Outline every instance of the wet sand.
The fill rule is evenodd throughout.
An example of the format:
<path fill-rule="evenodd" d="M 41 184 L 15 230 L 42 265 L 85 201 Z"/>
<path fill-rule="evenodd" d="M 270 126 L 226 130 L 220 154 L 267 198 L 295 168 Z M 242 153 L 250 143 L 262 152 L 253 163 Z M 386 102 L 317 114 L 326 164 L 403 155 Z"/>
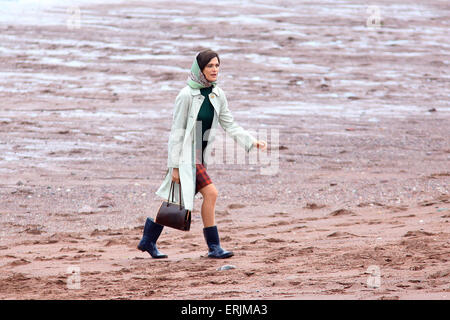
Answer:
<path fill-rule="evenodd" d="M 294 1 L 269 2 L 264 0 L 241 7 L 240 2 L 214 3 L 198 12 L 199 2 L 148 1 L 106 5 L 81 5 L 80 29 L 67 27 L 67 7 L 49 9 L 38 23 L 25 20 L 0 22 L 0 68 L 3 80 L 0 87 L 0 299 L 450 299 L 450 194 L 450 141 L 448 7 L 444 1 L 415 2 L 378 1 L 382 20 L 379 28 L 367 28 L 367 6 L 365 1 L 305 3 Z M 229 163 L 211 166 L 208 171 L 219 191 L 216 215 L 223 247 L 236 253 L 228 260 L 208 260 L 200 216 L 201 198 L 196 199 L 191 231 L 187 233 L 165 228 L 157 244 L 170 258 L 157 261 L 136 249 L 147 216 L 154 217 L 162 200 L 154 194 L 166 172 L 167 144 L 175 96 L 184 85 L 194 54 L 207 46 L 221 53 L 220 85 L 225 91 L 234 117 L 241 126 L 256 133 L 268 130 L 269 155 L 279 155 L 278 171 L 271 175 L 261 174 L 264 163 Z M 279 132 L 279 143 L 271 138 L 271 130 Z M 217 271 L 222 265 L 234 265 L 234 269 Z M 71 286 L 73 278 L 80 280 L 78 289 Z"/>

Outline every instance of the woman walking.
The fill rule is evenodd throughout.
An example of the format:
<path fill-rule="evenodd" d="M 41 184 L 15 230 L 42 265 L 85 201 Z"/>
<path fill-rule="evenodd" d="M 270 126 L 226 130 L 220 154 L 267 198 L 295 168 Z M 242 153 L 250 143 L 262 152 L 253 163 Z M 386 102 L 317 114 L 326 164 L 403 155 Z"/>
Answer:
<path fill-rule="evenodd" d="M 203 195 L 201 210 L 204 237 L 208 247 L 208 257 L 221 259 L 233 256 L 233 252 L 225 250 L 220 246 L 220 241 L 217 227 L 215 223 L 215 208 L 218 192 L 207 172 L 208 160 L 210 149 L 215 137 L 215 131 L 218 123 L 247 153 L 255 147 L 265 151 L 267 144 L 264 140 L 258 141 L 249 133 L 234 122 L 233 117 L 229 109 L 225 93 L 216 85 L 220 64 L 219 54 L 211 50 L 206 50 L 197 54 L 192 65 L 187 85 L 180 92 L 176 98 L 172 125 L 168 145 L 168 169 L 164 179 L 156 194 L 164 199 L 168 199 L 172 181 L 177 182 L 174 186 L 174 202 L 178 203 L 179 188 L 181 187 L 181 203 L 187 209 L 192 211 L 194 206 L 194 197 L 199 192 Z M 162 225 L 155 223 L 151 218 L 147 218 L 144 228 L 144 234 L 138 246 L 139 250 L 146 251 L 154 258 L 165 258 L 168 256 L 159 252 L 156 242 L 163 229 Z"/>

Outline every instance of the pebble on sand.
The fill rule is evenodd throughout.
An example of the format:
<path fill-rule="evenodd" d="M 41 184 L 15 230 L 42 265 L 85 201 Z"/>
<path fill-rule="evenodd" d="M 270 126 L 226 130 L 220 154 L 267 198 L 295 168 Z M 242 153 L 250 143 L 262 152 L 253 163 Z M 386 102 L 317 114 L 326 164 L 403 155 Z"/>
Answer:
<path fill-rule="evenodd" d="M 216 270 L 220 271 L 227 270 L 236 269 L 236 266 L 232 265 L 224 265 L 220 267 Z"/>

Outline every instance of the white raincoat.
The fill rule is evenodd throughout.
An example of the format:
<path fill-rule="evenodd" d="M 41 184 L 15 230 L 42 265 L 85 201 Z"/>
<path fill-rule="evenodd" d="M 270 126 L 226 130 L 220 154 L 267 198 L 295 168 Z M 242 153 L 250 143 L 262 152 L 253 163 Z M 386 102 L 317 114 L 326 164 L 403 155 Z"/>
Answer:
<path fill-rule="evenodd" d="M 197 121 L 197 116 L 204 99 L 199 89 L 195 89 L 189 86 L 185 86 L 180 92 L 176 98 L 172 125 L 168 143 L 168 160 L 167 164 L 168 168 L 166 175 L 160 187 L 155 193 L 159 196 L 166 200 L 169 198 L 169 193 L 172 180 L 172 172 L 173 168 L 179 168 L 179 172 L 182 196 L 182 205 L 187 209 L 193 211 L 194 206 L 196 179 L 196 162 L 201 163 L 201 161 L 196 159 L 197 144 L 201 145 L 202 137 L 197 137 L 197 132 L 202 133 L 201 129 L 196 128 Z M 204 165 L 207 169 L 208 154 L 214 141 L 218 123 L 247 153 L 251 151 L 254 146 L 253 143 L 257 141 L 251 134 L 235 123 L 232 115 L 228 107 L 226 96 L 222 89 L 215 85 L 209 97 L 214 109 L 214 115 L 205 154 Z M 174 203 L 179 203 L 179 183 L 174 183 Z"/>

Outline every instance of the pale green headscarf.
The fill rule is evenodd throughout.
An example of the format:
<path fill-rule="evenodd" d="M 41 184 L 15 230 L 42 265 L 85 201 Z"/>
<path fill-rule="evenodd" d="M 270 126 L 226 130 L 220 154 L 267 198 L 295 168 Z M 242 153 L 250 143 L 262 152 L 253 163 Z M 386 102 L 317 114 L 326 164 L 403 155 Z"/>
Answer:
<path fill-rule="evenodd" d="M 200 89 L 216 85 L 216 81 L 212 82 L 208 81 L 200 69 L 199 64 L 198 66 L 197 58 L 194 58 L 194 61 L 191 67 L 190 74 L 188 78 L 188 84 L 191 88 L 196 89 Z M 196 56 L 197 57 L 198 53 Z"/>

